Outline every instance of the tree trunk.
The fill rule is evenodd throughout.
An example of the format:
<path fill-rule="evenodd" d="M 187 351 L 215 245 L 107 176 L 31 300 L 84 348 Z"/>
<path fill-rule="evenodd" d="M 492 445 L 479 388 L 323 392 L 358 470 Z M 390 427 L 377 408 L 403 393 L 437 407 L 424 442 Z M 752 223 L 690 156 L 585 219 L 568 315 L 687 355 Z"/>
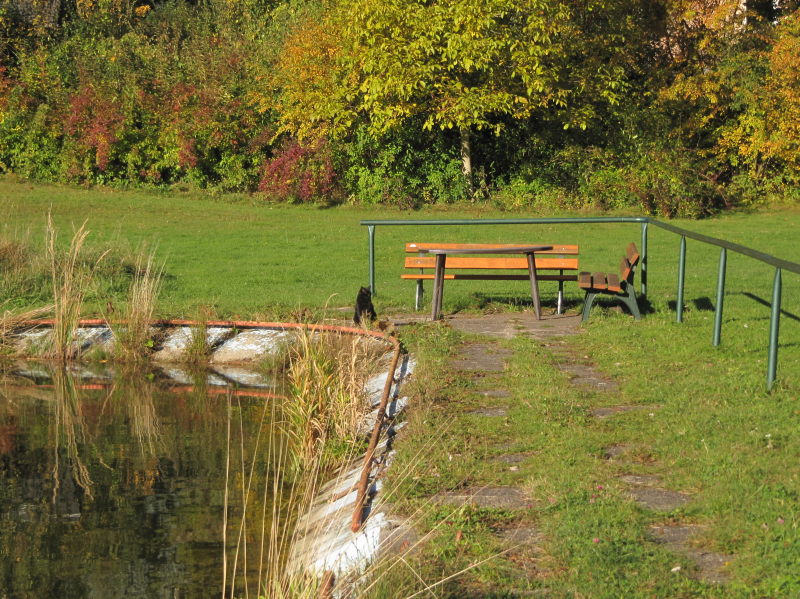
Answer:
<path fill-rule="evenodd" d="M 468 127 L 462 127 L 460 130 L 460 148 L 462 163 L 462 172 L 466 180 L 467 180 L 470 192 L 472 192 L 473 186 L 472 176 L 473 172 L 472 165 L 471 154 L 470 131 Z"/>

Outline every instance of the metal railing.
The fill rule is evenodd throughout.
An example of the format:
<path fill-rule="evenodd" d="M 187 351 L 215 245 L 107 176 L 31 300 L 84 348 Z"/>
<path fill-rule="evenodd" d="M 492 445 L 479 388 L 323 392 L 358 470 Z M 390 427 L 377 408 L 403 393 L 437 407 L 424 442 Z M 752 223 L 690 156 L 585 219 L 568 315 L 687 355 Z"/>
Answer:
<path fill-rule="evenodd" d="M 714 324 L 712 339 L 712 346 L 720 346 L 724 302 L 727 255 L 729 250 L 775 267 L 771 306 L 767 377 L 767 389 L 771 390 L 776 379 L 778 354 L 778 339 L 780 324 L 782 285 L 782 270 L 800 274 L 800 265 L 741 245 L 690 231 L 649 217 L 578 217 L 574 218 L 481 219 L 389 220 L 364 220 L 359 223 L 368 228 L 369 242 L 369 282 L 372 293 L 376 295 L 375 276 L 375 235 L 377 226 L 464 226 L 493 225 L 584 224 L 613 223 L 639 223 L 641 227 L 641 242 L 640 283 L 642 296 L 647 296 L 648 228 L 650 224 L 680 236 L 676 312 L 676 322 L 683 323 L 683 309 L 687 238 L 721 248 L 718 270 Z"/>

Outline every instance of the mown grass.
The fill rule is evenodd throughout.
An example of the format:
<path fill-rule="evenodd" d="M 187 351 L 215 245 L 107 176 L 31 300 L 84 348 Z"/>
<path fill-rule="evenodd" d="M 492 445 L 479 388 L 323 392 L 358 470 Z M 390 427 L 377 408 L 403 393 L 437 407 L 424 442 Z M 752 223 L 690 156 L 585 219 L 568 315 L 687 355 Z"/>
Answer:
<path fill-rule="evenodd" d="M 398 472 L 404 462 L 416 470 L 395 488 L 402 505 L 413 513 L 437 492 L 465 485 L 509 484 L 527 490 L 532 507 L 512 515 L 500 510 L 459 510 L 431 514 L 427 527 L 436 529 L 429 542 L 412 557 L 415 576 L 438 582 L 461 568 L 492 558 L 436 588 L 441 597 L 507 597 L 519 591 L 548 591 L 552 597 L 778 597 L 800 595 L 800 488 L 796 432 L 800 410 L 800 277 L 785 272 L 778 383 L 771 395 L 765 391 L 769 306 L 774 268 L 729 253 L 722 346 L 711 348 L 718 249 L 688 241 L 685 323 L 674 324 L 678 237 L 650 227 L 647 313 L 640 323 L 601 304 L 581 334 L 567 341 L 575 355 L 594 361 L 598 369 L 620 383 L 617 393 L 593 392 L 569 385 L 548 349 L 524 337 L 505 343 L 514 352 L 507 371 L 495 379 L 466 380 L 448 366 L 448 355 L 464 338 L 440 324 L 403 330 L 404 340 L 420 359 L 410 424 L 399 447 Z M 333 209 L 229 203 L 185 196 L 30 186 L 0 180 L 0 197 L 17 228 L 38 236 L 48 209 L 61 227 L 87 220 L 94 245 L 157 243 L 165 263 L 165 285 L 158 314 L 182 316 L 203 305 L 224 316 L 254 317 L 322 306 L 335 293 L 331 306 L 349 306 L 367 276 L 367 237 L 358 220 L 369 218 L 438 218 L 537 216 L 462 209 L 407 212 L 344 207 Z M 400 280 L 405 241 L 549 241 L 580 244 L 582 269 L 614 270 L 627 243 L 641 240 L 638 225 L 565 225 L 528 228 L 520 226 L 379 228 L 377 239 L 377 311 L 411 310 L 414 284 Z M 676 224 L 800 262 L 796 208 Z M 736 556 L 728 568 L 732 582 L 719 587 L 685 576 L 692 563 L 648 538 L 647 526 L 678 522 L 703 525 L 698 546 Z M 447 284 L 443 311 L 527 308 L 525 283 L 463 284 Z M 692 503 L 666 515 L 644 510 L 631 501 L 618 477 L 623 474 L 659 475 L 666 487 L 692 494 Z M 531 524 L 545 535 L 541 553 L 500 553 L 496 531 Z M 600 421 L 589 415 L 594 406 L 630 404 L 648 407 Z M 506 418 L 485 419 L 468 412 L 492 402 L 510 407 Z M 513 394 L 510 400 L 480 398 L 474 389 L 505 387 Z M 631 446 L 627 459 L 603 460 L 604 448 L 621 443 Z M 391 589 L 417 588 L 399 571 L 385 578 Z M 495 460 L 508 452 L 527 456 L 514 471 Z M 571 308 L 580 307 L 581 293 L 571 285 L 566 294 Z M 552 307 L 556 289 L 543 285 L 543 300 Z M 432 448 L 424 443 L 434 436 L 439 442 Z"/>
<path fill-rule="evenodd" d="M 186 316 L 202 305 L 215 309 L 221 317 L 285 314 L 300 307 L 339 306 L 351 306 L 360 286 L 368 283 L 367 231 L 358 224 L 361 219 L 490 218 L 534 217 L 542 214 L 510 213 L 467 207 L 404 211 L 388 208 L 375 209 L 346 206 L 330 209 L 307 206 L 267 205 L 245 198 L 233 203 L 196 195 L 133 191 L 94 190 L 20 183 L 0 178 L 0 199 L 9 223 L 33 240 L 42 237 L 48 209 L 58 229 L 66 231 L 87 219 L 88 243 L 94 248 L 156 246 L 165 264 L 164 286 L 157 309 L 162 316 Z M 640 240 L 639 225 L 554 225 L 550 226 L 424 227 L 378 227 L 376 238 L 377 311 L 413 308 L 414 282 L 401 281 L 404 243 L 413 240 L 493 242 L 540 241 L 580 244 L 582 268 L 592 271 L 615 269 L 626 243 Z M 746 215 L 737 214 L 704 221 L 674 221 L 693 230 L 722 237 L 791 259 L 800 259 L 795 230 L 800 214 L 795 209 Z M 488 283 L 458 282 L 445 287 L 444 311 L 489 307 L 505 309 L 509 301 L 525 303 L 528 296 L 525 281 Z M 665 292 L 674 300 L 674 266 L 677 262 L 677 237 L 654 229 L 650 236 L 651 269 L 650 273 L 651 295 L 659 302 Z M 695 282 L 708 288 L 704 295 L 712 298 L 717 256 L 689 241 L 688 299 Z M 553 302 L 556 290 L 554 284 L 542 284 L 544 302 Z M 567 299 L 576 305 L 582 297 L 574 285 L 567 288 Z M 737 258 L 729 256 L 730 277 L 734 276 Z M 768 288 L 760 296 L 769 297 Z"/>

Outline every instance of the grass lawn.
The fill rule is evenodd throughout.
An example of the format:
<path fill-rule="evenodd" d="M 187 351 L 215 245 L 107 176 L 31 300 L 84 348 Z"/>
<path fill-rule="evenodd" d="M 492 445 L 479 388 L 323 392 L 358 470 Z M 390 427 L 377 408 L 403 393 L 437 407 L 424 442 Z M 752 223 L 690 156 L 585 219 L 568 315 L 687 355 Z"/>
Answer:
<path fill-rule="evenodd" d="M 685 323 L 673 322 L 679 238 L 651 226 L 649 241 L 648 313 L 640 323 L 603 306 L 596 307 L 583 333 L 567 339 L 569 352 L 590 358 L 598 371 L 617 381 L 619 391 L 606 393 L 571 386 L 550 350 L 529 338 L 501 342 L 512 354 L 505 371 L 485 381 L 467 380 L 449 367 L 449 356 L 461 344 L 472 340 L 434 323 L 403 331 L 404 340 L 420 360 L 410 424 L 401 441 L 397 472 L 413 473 L 396 484 L 402 506 L 426 505 L 431 494 L 465 485 L 514 485 L 532 497 L 532 505 L 521 516 L 500 510 L 458 510 L 454 513 L 428 509 L 423 526 L 438 529 L 417 567 L 434 579 L 499 551 L 494 529 L 527 522 L 543 534 L 542 553 L 515 561 L 510 554 L 494 559 L 441 590 L 447 597 L 513 597 L 513 589 L 547 593 L 547 597 L 800 597 L 800 402 L 800 276 L 784 273 L 778 383 L 773 393 L 765 393 L 769 308 L 774 268 L 729 252 L 721 347 L 711 348 L 718 250 L 688 241 Z M 161 315 L 189 315 L 201 305 L 213 305 L 220 316 L 258 317 L 306 307 L 351 305 L 359 286 L 367 283 L 367 234 L 359 219 L 506 217 L 543 216 L 461 208 L 404 212 L 386 209 L 254 205 L 172 194 L 86 190 L 19 183 L 0 179 L 7 228 L 40 237 L 48 209 L 63 232 L 87 219 L 95 246 L 156 244 L 169 276 L 158 310 Z M 628 242 L 640 243 L 639 225 L 562 225 L 556 226 L 384 227 L 377 232 L 377 312 L 412 310 L 414 283 L 400 281 L 405 241 L 546 242 L 580 244 L 582 269 L 614 270 Z M 692 230 L 732 241 L 800 263 L 800 210 L 784 209 L 675 223 Z M 648 538 L 648 526 L 679 523 L 699 525 L 698 547 L 732 555 L 727 585 L 703 583 L 672 570 L 692 571 L 690 562 Z M 515 310 L 526 305 L 526 282 L 496 284 L 455 282 L 446 286 L 443 310 Z M 620 475 L 658 476 L 665 486 L 692 495 L 692 503 L 665 514 L 644 510 L 626 497 Z M 482 421 L 469 411 L 494 400 L 478 397 L 474 391 L 495 386 L 509 390 L 508 417 Z M 591 418 L 592 408 L 613 405 L 646 406 L 608 419 Z M 506 451 L 528 456 L 515 470 L 498 466 L 494 459 Z M 617 445 L 628 446 L 628 458 L 605 460 L 605 449 Z M 551 310 L 556 288 L 542 284 L 544 307 Z M 571 309 L 579 308 L 582 295 L 574 285 L 567 288 Z"/>
<path fill-rule="evenodd" d="M 91 234 L 88 242 L 96 247 L 154 245 L 166 263 L 167 281 L 158 309 L 163 316 L 186 315 L 201 305 L 215 307 L 220 316 L 250 317 L 299 307 L 351 306 L 359 287 L 368 283 L 367 232 L 358 222 L 363 219 L 488 218 L 535 217 L 539 214 L 514 214 L 475 209 L 429 209 L 413 212 L 381 208 L 338 207 L 331 209 L 302 206 L 265 205 L 246 199 L 233 203 L 187 194 L 83 189 L 22 183 L 0 178 L 0 194 L 6 231 L 29 232 L 34 241 L 42 238 L 48 209 L 65 242 L 71 229 L 86 221 Z M 401 280 L 405 241 L 547 242 L 580 244 L 582 268 L 592 271 L 614 269 L 628 241 L 640 241 L 639 225 L 593 225 L 450 227 L 379 227 L 376 236 L 376 302 L 379 310 L 413 308 L 414 282 Z M 800 261 L 797 227 L 800 211 L 781 211 L 748 215 L 738 214 L 702 221 L 675 222 L 696 231 L 731 240 L 791 260 Z M 678 239 L 672 234 L 650 228 L 650 297 L 658 305 L 674 298 Z M 444 311 L 484 306 L 499 297 L 526 298 L 524 282 L 468 283 L 448 284 L 444 299 Z M 686 298 L 713 297 L 718 253 L 689 241 Z M 743 292 L 741 285 L 748 277 L 756 277 L 749 290 L 763 298 L 769 298 L 772 270 L 735 255 L 729 257 L 729 295 Z M 555 284 L 541 285 L 545 302 L 555 296 Z M 574 285 L 567 288 L 568 296 L 577 303 L 582 296 Z M 787 298 L 791 297 L 794 276 L 784 276 Z"/>

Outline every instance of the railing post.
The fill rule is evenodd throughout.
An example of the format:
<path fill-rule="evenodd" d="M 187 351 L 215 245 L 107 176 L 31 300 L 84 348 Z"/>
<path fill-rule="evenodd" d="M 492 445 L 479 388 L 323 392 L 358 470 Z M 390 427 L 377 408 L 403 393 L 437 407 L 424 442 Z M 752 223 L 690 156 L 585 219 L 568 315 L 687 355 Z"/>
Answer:
<path fill-rule="evenodd" d="M 782 288 L 781 275 L 781 268 L 776 268 L 773 287 L 770 322 L 770 329 L 767 378 L 767 390 L 771 390 L 776 378 L 779 328 L 781 305 L 781 292 Z"/>
<path fill-rule="evenodd" d="M 641 232 L 641 256 L 639 272 L 640 274 L 640 295 L 646 297 L 647 293 L 647 271 L 648 257 L 647 238 L 648 222 L 646 221 L 642 223 Z"/>
<path fill-rule="evenodd" d="M 683 321 L 684 290 L 685 272 L 686 242 L 685 236 L 681 236 L 679 256 L 678 275 L 677 301 L 676 322 L 681 324 Z"/>
<path fill-rule="evenodd" d="M 375 225 L 368 225 L 369 243 L 369 287 L 372 295 L 376 297 L 375 276 Z"/>
<path fill-rule="evenodd" d="M 723 310 L 727 252 L 726 248 L 722 248 L 720 254 L 718 276 L 716 300 L 713 339 L 712 346 L 720 346 L 722 318 Z"/>

